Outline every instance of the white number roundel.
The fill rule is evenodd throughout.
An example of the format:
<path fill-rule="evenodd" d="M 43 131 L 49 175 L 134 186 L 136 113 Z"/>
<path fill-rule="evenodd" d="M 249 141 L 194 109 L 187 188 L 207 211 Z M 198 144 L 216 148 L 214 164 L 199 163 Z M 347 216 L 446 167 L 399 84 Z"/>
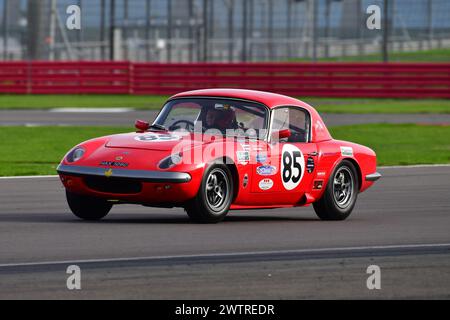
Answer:
<path fill-rule="evenodd" d="M 283 185 L 286 190 L 292 190 L 296 188 L 300 183 L 302 179 L 305 170 L 304 169 L 305 164 L 304 157 L 300 149 L 293 145 L 289 144 L 285 144 L 282 149 L 281 158 L 281 168 L 280 172 Z"/>
<path fill-rule="evenodd" d="M 135 136 L 134 139 L 141 142 L 160 142 L 173 141 L 180 140 L 180 136 L 172 134 L 168 134 L 164 133 L 165 134 L 161 134 L 145 133 L 147 134 L 139 135 Z"/>

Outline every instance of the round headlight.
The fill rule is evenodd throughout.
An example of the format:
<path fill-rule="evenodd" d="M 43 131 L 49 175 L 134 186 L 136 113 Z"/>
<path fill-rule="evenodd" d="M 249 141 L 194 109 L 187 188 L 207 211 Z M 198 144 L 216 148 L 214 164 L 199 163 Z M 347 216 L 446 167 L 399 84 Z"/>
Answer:
<path fill-rule="evenodd" d="M 67 159 L 68 162 L 75 162 L 82 158 L 85 153 L 85 149 L 81 147 L 77 147 L 68 154 Z"/>
<path fill-rule="evenodd" d="M 179 152 L 179 154 L 172 154 L 171 156 L 171 160 L 173 164 L 177 165 L 181 163 L 182 161 L 182 156 Z"/>
<path fill-rule="evenodd" d="M 161 169 L 168 169 L 172 167 L 181 163 L 182 161 L 182 154 L 180 153 L 176 154 L 173 154 L 161 160 L 158 166 Z"/>

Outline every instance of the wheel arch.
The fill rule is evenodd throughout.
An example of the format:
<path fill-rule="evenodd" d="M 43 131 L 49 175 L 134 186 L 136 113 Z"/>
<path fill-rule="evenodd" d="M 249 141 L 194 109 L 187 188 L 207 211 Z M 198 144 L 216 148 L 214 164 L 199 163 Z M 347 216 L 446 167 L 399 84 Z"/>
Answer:
<path fill-rule="evenodd" d="M 357 173 L 358 183 L 358 190 L 360 190 L 362 186 L 362 174 L 360 166 L 358 162 L 353 158 L 342 158 L 335 166 L 342 162 L 342 161 L 346 160 L 352 163 L 354 166 Z"/>
<path fill-rule="evenodd" d="M 233 194 L 232 203 L 236 199 L 239 191 L 239 173 L 236 165 L 232 158 L 231 158 L 227 156 L 223 156 L 222 159 L 223 163 L 228 167 L 232 175 L 233 185 Z"/>

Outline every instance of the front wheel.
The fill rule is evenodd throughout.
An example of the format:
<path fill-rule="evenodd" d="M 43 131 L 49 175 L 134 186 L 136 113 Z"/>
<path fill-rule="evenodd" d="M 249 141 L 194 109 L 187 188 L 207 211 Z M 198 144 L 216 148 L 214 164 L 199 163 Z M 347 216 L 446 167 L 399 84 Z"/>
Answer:
<path fill-rule="evenodd" d="M 221 221 L 227 214 L 231 204 L 233 195 L 233 189 L 232 176 L 230 171 L 226 165 L 219 163 L 212 165 L 205 171 L 199 191 L 195 198 L 191 200 L 186 204 L 185 209 L 189 217 L 194 221 L 200 223 L 216 223 Z"/>
<path fill-rule="evenodd" d="M 350 215 L 355 205 L 359 189 L 358 182 L 358 176 L 354 165 L 349 160 L 344 160 L 337 166 L 331 175 L 324 193 L 321 199 L 314 203 L 313 206 L 316 213 L 321 220 L 344 220 Z"/>
<path fill-rule="evenodd" d="M 92 221 L 99 220 L 106 216 L 112 208 L 112 204 L 104 200 L 85 196 L 80 195 L 76 194 L 66 191 L 66 196 L 68 204 L 71 210 L 75 216 L 84 220 L 88 220 Z"/>

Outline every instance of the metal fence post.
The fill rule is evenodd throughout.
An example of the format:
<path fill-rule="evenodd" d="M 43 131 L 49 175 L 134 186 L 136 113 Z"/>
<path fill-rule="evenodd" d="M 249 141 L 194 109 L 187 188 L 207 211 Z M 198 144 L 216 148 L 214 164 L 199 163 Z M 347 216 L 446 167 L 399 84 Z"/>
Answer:
<path fill-rule="evenodd" d="M 167 61 L 170 62 L 172 61 L 172 0 L 167 0 Z"/>
<path fill-rule="evenodd" d="M 100 48 L 100 60 L 104 60 L 105 58 L 105 48 L 104 44 L 105 38 L 105 31 L 106 15 L 105 0 L 101 0 L 100 5 L 100 11 L 101 9 L 100 18 L 100 43 L 101 41 Z"/>
<path fill-rule="evenodd" d="M 228 60 L 229 62 L 233 62 L 233 54 L 234 46 L 233 48 L 234 32 L 233 24 L 234 18 L 234 0 L 229 0 L 228 5 L 228 56 Z"/>
<path fill-rule="evenodd" d="M 150 31 L 151 23 L 150 25 L 151 7 L 151 2 L 150 0 L 146 0 L 145 13 L 146 11 L 145 20 L 145 53 L 146 61 L 150 61 Z"/>
<path fill-rule="evenodd" d="M 318 10 L 317 1 L 311 1 L 312 9 L 312 57 L 312 61 L 316 62 L 317 60 L 317 45 L 318 31 L 317 24 L 318 16 L 317 18 L 318 12 Z"/>
<path fill-rule="evenodd" d="M 388 6 L 389 2 L 388 0 L 384 0 L 383 5 L 383 37 L 382 52 L 383 62 L 388 62 L 389 58 L 388 57 L 388 44 L 389 38 L 388 40 L 389 34 L 389 10 Z"/>
<path fill-rule="evenodd" d="M 113 61 L 115 56 L 115 37 L 114 33 L 115 29 L 115 0 L 110 0 L 110 31 L 109 38 L 110 36 L 109 42 L 110 56 L 110 60 Z"/>
<path fill-rule="evenodd" d="M 8 59 L 8 39 L 9 35 L 8 28 L 9 21 L 8 20 L 8 10 L 9 10 L 8 6 L 9 2 L 8 0 L 4 0 L 3 11 L 3 33 L 2 38 L 3 36 L 3 59 L 6 60 Z"/>
<path fill-rule="evenodd" d="M 247 61 L 247 0 L 242 0 L 243 9 L 242 18 L 242 61 L 245 62 Z"/>

